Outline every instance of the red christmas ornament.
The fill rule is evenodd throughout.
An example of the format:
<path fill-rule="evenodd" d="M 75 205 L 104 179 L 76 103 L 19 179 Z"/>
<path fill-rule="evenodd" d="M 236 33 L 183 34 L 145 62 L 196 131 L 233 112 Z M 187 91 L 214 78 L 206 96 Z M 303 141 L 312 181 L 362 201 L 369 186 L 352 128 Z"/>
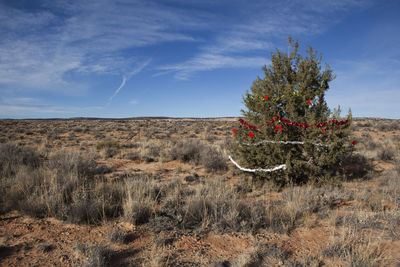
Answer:
<path fill-rule="evenodd" d="M 233 131 L 236 135 L 237 133 L 237 129 L 233 129 Z"/>
<path fill-rule="evenodd" d="M 248 135 L 251 139 L 254 135 L 251 131 Z"/>
<path fill-rule="evenodd" d="M 352 142 L 353 147 L 355 144 L 356 146 L 356 141 L 354 139 Z"/>
<path fill-rule="evenodd" d="M 265 100 L 266 102 L 269 97 L 267 94 L 265 97 Z"/>
<path fill-rule="evenodd" d="M 282 127 L 277 125 L 275 127 L 275 131 L 279 130 L 282 131 Z"/>
<path fill-rule="evenodd" d="M 312 105 L 311 100 L 310 102 L 310 98 L 308 101 L 308 105 Z"/>

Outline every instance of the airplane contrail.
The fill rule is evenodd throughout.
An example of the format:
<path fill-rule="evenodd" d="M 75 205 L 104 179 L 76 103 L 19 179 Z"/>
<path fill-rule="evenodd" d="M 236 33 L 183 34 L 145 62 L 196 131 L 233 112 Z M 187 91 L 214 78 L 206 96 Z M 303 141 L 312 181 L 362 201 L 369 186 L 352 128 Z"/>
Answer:
<path fill-rule="evenodd" d="M 138 66 L 131 72 L 126 75 L 128 76 L 123 75 L 121 84 L 118 88 L 110 98 L 108 102 L 108 104 L 110 104 L 112 100 L 120 91 L 125 85 L 128 80 L 133 76 L 137 74 L 143 70 L 151 61 L 152 60 L 151 58 L 149 59 Z"/>
<path fill-rule="evenodd" d="M 124 76 L 123 76 L 121 85 L 118 87 L 118 88 L 110 98 L 109 101 L 110 103 L 114 97 L 118 94 L 122 87 L 126 84 L 127 78 Z"/>

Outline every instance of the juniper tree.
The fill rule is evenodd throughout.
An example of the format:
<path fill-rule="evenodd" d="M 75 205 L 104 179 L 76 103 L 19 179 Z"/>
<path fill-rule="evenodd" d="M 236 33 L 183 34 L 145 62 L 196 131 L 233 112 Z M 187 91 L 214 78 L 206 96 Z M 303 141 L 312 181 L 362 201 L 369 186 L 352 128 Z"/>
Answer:
<path fill-rule="evenodd" d="M 243 167 L 248 169 L 269 168 L 285 164 L 285 168 L 269 172 L 258 171 L 252 172 L 254 181 L 262 181 L 269 180 L 281 186 L 286 184 L 319 183 L 337 177 L 339 164 L 349 151 L 349 127 L 351 123 L 351 114 L 350 110 L 346 120 L 338 121 L 340 114 L 331 112 L 325 100 L 325 93 L 329 88 L 329 84 L 334 78 L 333 72 L 327 64 L 323 70 L 321 66 L 322 57 L 309 46 L 305 58 L 299 52 L 299 44 L 289 37 L 289 46 L 292 50 L 284 53 L 276 49 L 276 53 L 271 53 L 271 65 L 263 67 L 265 78 L 258 77 L 252 84 L 251 92 L 247 91 L 243 99 L 244 103 L 248 110 L 241 110 L 244 119 L 235 129 L 232 158 Z M 290 141 L 295 143 L 285 143 L 280 141 Z"/>

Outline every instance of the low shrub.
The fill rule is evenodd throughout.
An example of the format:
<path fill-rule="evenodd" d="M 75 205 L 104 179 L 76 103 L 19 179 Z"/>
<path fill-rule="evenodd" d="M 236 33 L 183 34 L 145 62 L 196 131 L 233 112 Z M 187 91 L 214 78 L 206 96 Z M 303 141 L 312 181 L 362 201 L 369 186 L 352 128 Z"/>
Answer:
<path fill-rule="evenodd" d="M 119 154 L 119 149 L 115 147 L 108 147 L 104 148 L 104 154 L 105 158 L 111 158 Z"/>
<path fill-rule="evenodd" d="M 222 154 L 221 152 L 212 147 L 208 147 L 204 149 L 203 150 L 201 154 L 201 162 L 202 164 L 208 172 L 215 171 L 225 171 L 228 169 L 228 165 L 226 163 L 226 159 Z"/>
<path fill-rule="evenodd" d="M 386 146 L 385 145 L 378 153 L 378 158 L 383 161 L 392 161 L 395 157 L 396 156 L 395 151 L 392 147 Z"/>
<path fill-rule="evenodd" d="M 201 153 L 205 146 L 198 140 L 194 139 L 189 139 L 189 141 L 183 142 L 178 142 L 170 151 L 172 159 L 175 160 L 177 159 L 183 162 L 194 162 L 195 164 L 199 164 L 201 159 Z"/>
<path fill-rule="evenodd" d="M 39 167 L 40 163 L 41 156 L 37 151 L 30 147 L 24 147 L 18 146 L 13 143 L 6 143 L 4 144 L 0 144 L 0 172 L 1 176 L 7 176 L 14 175 L 19 165 L 23 165 L 27 166 L 31 168 L 35 168 Z"/>
<path fill-rule="evenodd" d="M 119 143 L 117 141 L 113 140 L 103 140 L 105 141 L 101 141 L 96 144 L 96 148 L 99 150 L 106 148 L 119 148 Z"/>
<path fill-rule="evenodd" d="M 139 160 L 140 158 L 139 153 L 135 151 L 131 152 L 129 152 L 123 155 L 124 160 L 125 159 L 134 160 Z"/>

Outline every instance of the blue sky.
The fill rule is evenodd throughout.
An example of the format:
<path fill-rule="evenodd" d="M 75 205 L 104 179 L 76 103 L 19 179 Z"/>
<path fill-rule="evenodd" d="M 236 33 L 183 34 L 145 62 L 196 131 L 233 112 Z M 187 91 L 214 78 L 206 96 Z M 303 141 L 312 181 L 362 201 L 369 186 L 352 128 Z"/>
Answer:
<path fill-rule="evenodd" d="M 276 48 L 286 52 L 288 34 L 298 40 L 303 51 L 310 45 L 322 53 L 324 62 L 329 64 L 337 76 L 327 94 L 327 102 L 332 109 L 340 105 L 345 112 L 350 106 L 354 117 L 378 117 L 400 119 L 400 8 L 400 1 L 380 0 L 282 0 L 278 1 L 208 0 L 123 0 L 119 1 L 101 0 L 76 1 L 56 0 L 0 0 L 0 118 L 126 117 L 143 116 L 202 117 L 239 116 L 243 106 L 242 97 L 257 76 L 263 77 L 262 66 L 269 63 L 270 53 Z"/>

